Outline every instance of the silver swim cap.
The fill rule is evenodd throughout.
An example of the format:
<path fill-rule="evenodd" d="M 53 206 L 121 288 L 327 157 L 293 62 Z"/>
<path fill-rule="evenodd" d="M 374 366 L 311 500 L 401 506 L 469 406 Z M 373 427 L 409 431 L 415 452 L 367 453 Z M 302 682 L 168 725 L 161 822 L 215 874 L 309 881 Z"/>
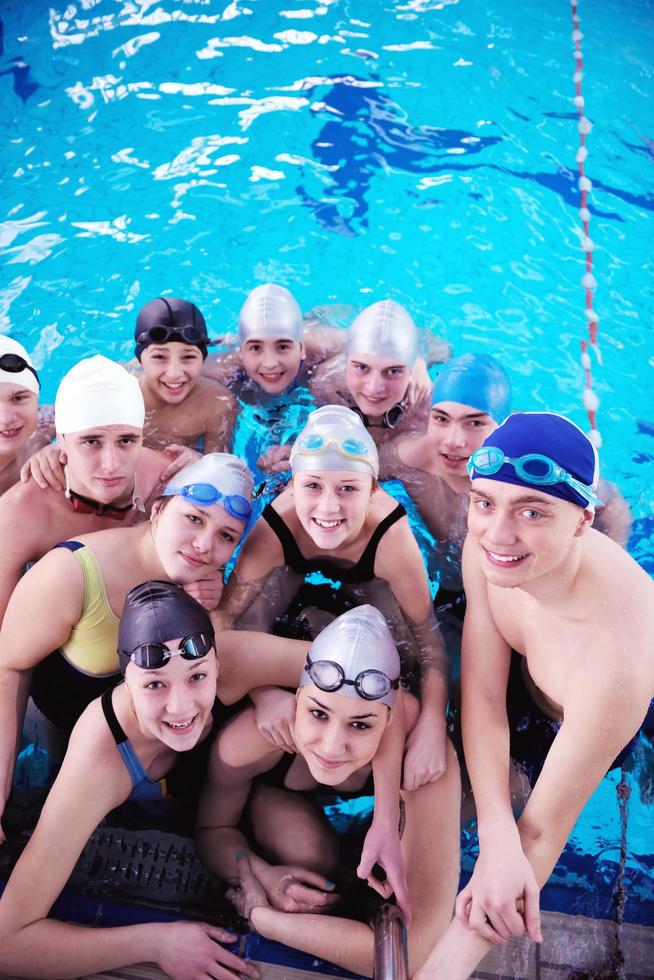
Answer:
<path fill-rule="evenodd" d="M 240 520 L 247 521 L 251 513 L 251 502 L 253 487 L 253 477 L 245 463 L 234 455 L 225 453 L 211 453 L 204 456 L 199 460 L 184 467 L 169 481 L 163 492 L 163 496 L 181 495 L 200 507 L 218 503 L 232 516 Z"/>
<path fill-rule="evenodd" d="M 376 480 L 379 472 L 379 462 L 377 448 L 372 438 L 358 415 L 350 409 L 340 405 L 328 405 L 311 412 L 305 427 L 298 436 L 292 448 L 290 459 L 292 473 L 348 470 L 372 475 Z"/>
<path fill-rule="evenodd" d="M 270 283 L 256 287 L 250 292 L 240 312 L 238 328 L 239 343 L 242 344 L 251 339 L 287 339 L 303 343 L 303 319 L 299 305 L 290 292 L 285 287 Z"/>
<path fill-rule="evenodd" d="M 400 659 L 393 639 L 384 617 L 378 609 L 370 605 L 362 605 L 351 609 L 334 620 L 318 635 L 309 648 L 299 685 L 313 684 L 320 689 L 363 700 L 378 701 L 392 707 L 396 699 L 400 675 Z"/>
<path fill-rule="evenodd" d="M 347 350 L 347 358 L 360 354 L 366 354 L 391 358 L 412 368 L 418 354 L 418 333 L 416 325 L 406 310 L 393 300 L 388 299 L 371 304 L 355 318 L 348 331 Z"/>

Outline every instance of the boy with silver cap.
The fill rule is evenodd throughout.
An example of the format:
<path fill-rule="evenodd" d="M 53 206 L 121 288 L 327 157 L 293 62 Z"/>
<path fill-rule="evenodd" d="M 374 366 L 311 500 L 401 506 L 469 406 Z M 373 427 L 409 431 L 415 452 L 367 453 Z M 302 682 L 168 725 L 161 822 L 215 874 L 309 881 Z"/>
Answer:
<path fill-rule="evenodd" d="M 19 479 L 21 467 L 32 454 L 49 442 L 48 434 L 38 430 L 39 418 L 38 404 L 40 385 L 37 373 L 27 352 L 22 345 L 9 336 L 0 335 L 0 494 L 9 489 Z"/>
<path fill-rule="evenodd" d="M 204 452 L 224 451 L 230 448 L 237 407 L 234 397 L 225 386 L 200 376 L 209 341 L 204 317 L 196 305 L 186 300 L 173 297 L 160 297 L 145 304 L 139 312 L 135 326 L 136 356 L 142 370 L 138 375 L 146 411 L 143 445 L 161 450 L 171 443 L 197 448 L 201 447 Z"/>
<path fill-rule="evenodd" d="M 468 465 L 472 488 L 463 566 L 467 605 L 462 654 L 463 741 L 477 811 L 480 851 L 471 880 L 456 899 L 456 919 L 417 977 L 466 979 L 492 945 L 526 933 L 535 941 L 542 942 L 538 894 L 548 879 L 583 807 L 607 771 L 620 763 L 647 714 L 654 691 L 654 583 L 620 546 L 592 528 L 598 489 L 598 462 L 595 447 L 576 425 L 559 414 L 537 412 L 512 414 L 470 457 Z M 534 788 L 516 824 L 509 796 L 511 757 L 516 759 Z"/>
<path fill-rule="evenodd" d="M 258 731 L 252 708 L 245 710 L 222 732 L 213 748 L 198 820 L 198 843 L 206 865 L 233 886 L 228 895 L 259 934 L 327 959 L 360 974 L 371 975 L 374 944 L 371 920 L 375 896 L 353 876 L 360 845 L 344 858 L 319 805 L 326 795 L 355 800 L 374 795 L 375 821 L 379 804 L 376 767 L 384 734 L 393 727 L 400 676 L 400 660 L 384 616 L 371 605 L 358 606 L 338 617 L 309 645 L 288 640 L 290 656 L 302 645 L 307 653 L 294 703 L 294 746 L 291 754 L 268 742 Z M 408 931 L 409 970 L 413 971 L 423 963 L 431 946 L 449 924 L 458 877 L 460 784 L 455 752 L 448 742 L 447 772 L 436 782 L 399 794 L 401 849 L 409 886 L 395 896 L 405 912 L 412 910 Z M 253 635 L 251 643 L 259 645 L 262 659 L 266 657 L 266 646 L 277 638 Z M 246 806 L 251 833 L 246 840 L 238 825 Z M 368 879 L 385 899 L 389 897 L 389 884 Z M 398 840 L 397 804 L 394 824 L 386 826 L 386 834 Z"/>

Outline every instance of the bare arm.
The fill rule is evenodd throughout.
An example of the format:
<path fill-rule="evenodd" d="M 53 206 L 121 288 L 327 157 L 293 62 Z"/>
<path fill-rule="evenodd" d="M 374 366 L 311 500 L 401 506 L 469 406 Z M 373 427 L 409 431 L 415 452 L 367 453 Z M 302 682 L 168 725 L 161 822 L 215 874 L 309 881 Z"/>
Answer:
<path fill-rule="evenodd" d="M 334 356 L 342 353 L 345 349 L 347 338 L 347 331 L 342 329 L 325 327 L 316 321 L 312 321 L 312 325 L 304 332 L 304 342 L 307 362 L 309 366 L 314 366 Z"/>
<path fill-rule="evenodd" d="M 268 575 L 274 568 L 283 565 L 283 552 L 278 539 L 265 520 L 259 518 L 250 532 L 242 548 L 236 565 L 227 583 L 217 611 L 212 617 L 217 631 L 232 629 L 235 623 L 251 605 L 260 593 Z"/>
<path fill-rule="evenodd" d="M 220 666 L 218 689 L 221 701 L 226 704 L 235 703 L 255 688 L 270 685 L 293 688 L 297 686 L 309 646 L 309 642 L 284 638 L 269 634 L 243 630 L 221 632 L 217 636 L 217 644 L 220 654 Z"/>
<path fill-rule="evenodd" d="M 233 429 L 238 410 L 238 404 L 235 398 L 226 387 L 216 385 L 207 393 L 208 411 L 206 426 L 204 434 L 204 453 L 221 452 L 230 452 Z"/>
<path fill-rule="evenodd" d="M 211 355 L 205 361 L 202 368 L 202 375 L 207 378 L 216 381 L 229 388 L 235 381 L 242 366 L 239 350 L 237 346 L 235 349 L 222 352 Z"/>
<path fill-rule="evenodd" d="M 604 505 L 597 510 L 593 524 L 594 528 L 605 534 L 624 548 L 627 544 L 632 530 L 632 514 L 627 502 L 615 484 L 600 478 L 598 489 L 598 495 Z"/>

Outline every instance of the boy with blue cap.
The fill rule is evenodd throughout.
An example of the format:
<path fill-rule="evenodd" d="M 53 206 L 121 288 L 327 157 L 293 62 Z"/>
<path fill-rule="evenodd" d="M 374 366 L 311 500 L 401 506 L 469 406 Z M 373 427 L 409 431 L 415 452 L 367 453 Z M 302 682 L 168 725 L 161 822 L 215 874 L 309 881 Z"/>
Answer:
<path fill-rule="evenodd" d="M 463 735 L 466 762 L 476 802 L 480 851 L 472 878 L 457 898 L 455 920 L 418 975 L 419 980 L 446 976 L 452 980 L 468 977 L 493 943 L 501 944 L 525 932 L 540 943 L 539 891 L 549 877 L 584 805 L 607 771 L 618 765 L 645 718 L 654 690 L 654 584 L 632 558 L 612 540 L 592 528 L 595 507 L 599 505 L 597 453 L 588 438 L 568 419 L 549 412 L 513 414 L 483 442 L 467 463 L 472 485 L 463 570 L 467 602 L 462 659 Z M 534 789 L 516 825 L 509 793 L 510 756 L 516 757 Z"/>

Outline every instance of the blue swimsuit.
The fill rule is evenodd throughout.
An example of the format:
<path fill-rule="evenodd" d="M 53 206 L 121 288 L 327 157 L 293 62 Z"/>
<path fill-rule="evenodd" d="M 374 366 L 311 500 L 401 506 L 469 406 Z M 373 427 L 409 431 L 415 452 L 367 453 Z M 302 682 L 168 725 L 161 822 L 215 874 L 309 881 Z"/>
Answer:
<path fill-rule="evenodd" d="M 150 778 L 138 758 L 130 742 L 120 724 L 113 708 L 112 699 L 113 692 L 111 689 L 104 692 L 101 698 L 101 704 L 104 715 L 115 741 L 118 750 L 132 781 L 132 790 L 128 800 L 141 803 L 161 800 L 167 796 L 165 780 L 154 780 Z"/>

